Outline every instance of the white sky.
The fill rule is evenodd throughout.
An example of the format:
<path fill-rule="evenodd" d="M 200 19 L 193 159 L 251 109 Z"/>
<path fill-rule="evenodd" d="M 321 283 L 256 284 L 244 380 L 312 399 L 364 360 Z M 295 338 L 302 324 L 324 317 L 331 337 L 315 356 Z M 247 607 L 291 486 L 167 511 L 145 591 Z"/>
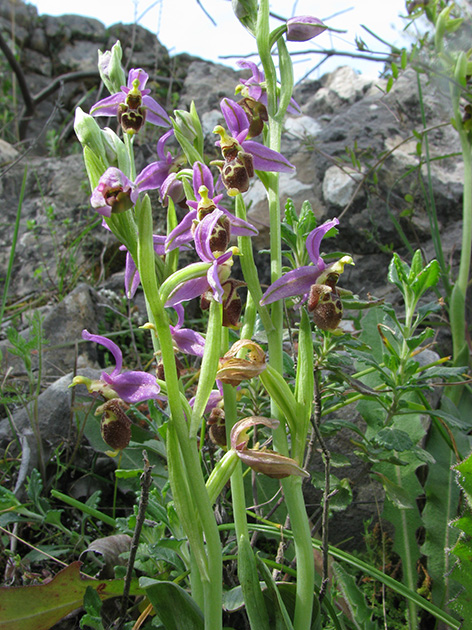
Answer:
<path fill-rule="evenodd" d="M 141 25 L 157 35 L 162 44 L 168 48 L 171 54 L 185 52 L 206 59 L 234 66 L 235 60 L 222 60 L 221 55 L 243 55 L 255 51 L 255 42 L 234 17 L 230 0 L 200 0 L 201 4 L 214 19 L 218 27 L 214 26 L 198 5 L 197 0 L 90 0 L 29 0 L 37 7 L 40 14 L 59 15 L 70 13 L 96 18 L 108 26 L 118 22 L 131 23 L 138 17 Z M 311 48 L 335 48 L 356 53 L 355 36 L 362 38 L 372 50 L 389 50 L 360 27 L 362 23 L 388 42 L 399 44 L 405 21 L 398 16 L 405 13 L 405 0 L 332 0 L 322 3 L 311 0 L 272 0 L 271 10 L 285 17 L 308 14 L 324 19 L 334 16 L 326 22 L 331 27 L 349 31 L 344 34 L 324 33 L 311 42 L 291 44 L 289 49 L 302 51 Z M 365 73 L 377 76 L 383 65 L 338 56 L 323 63 L 320 71 L 310 76 L 314 78 L 341 65 L 348 64 Z M 323 57 L 317 55 L 308 60 L 308 55 L 295 57 L 296 78 L 299 79 Z M 281 23 L 274 21 L 274 26 Z"/>

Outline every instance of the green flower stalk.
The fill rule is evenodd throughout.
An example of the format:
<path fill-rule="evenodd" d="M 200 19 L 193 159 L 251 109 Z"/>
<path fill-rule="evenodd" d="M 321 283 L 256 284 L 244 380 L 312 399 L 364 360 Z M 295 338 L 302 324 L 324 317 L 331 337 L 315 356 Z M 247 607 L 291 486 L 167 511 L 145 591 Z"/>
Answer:
<path fill-rule="evenodd" d="M 205 485 L 199 458 L 196 439 L 190 439 L 187 423 L 182 408 L 179 383 L 176 368 L 172 336 L 167 315 L 160 297 L 155 272 L 151 205 L 148 196 L 136 210 L 138 229 L 138 266 L 149 312 L 149 317 L 156 327 L 166 379 L 166 387 L 171 414 L 169 440 L 172 447 L 168 453 L 168 461 L 173 490 L 184 528 L 191 544 L 191 548 L 200 571 L 204 596 L 205 630 L 214 630 L 221 628 L 222 620 L 221 608 L 222 590 L 222 561 L 220 540 L 209 496 Z M 205 539 L 204 555 L 202 553 L 202 534 Z"/>

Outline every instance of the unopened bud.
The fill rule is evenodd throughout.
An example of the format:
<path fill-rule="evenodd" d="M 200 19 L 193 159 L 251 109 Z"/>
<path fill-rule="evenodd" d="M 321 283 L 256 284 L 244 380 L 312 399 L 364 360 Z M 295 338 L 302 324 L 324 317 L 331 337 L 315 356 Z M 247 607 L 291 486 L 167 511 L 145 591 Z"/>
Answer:
<path fill-rule="evenodd" d="M 307 41 L 321 34 L 327 27 L 318 19 L 312 16 L 301 16 L 292 18 L 287 21 L 287 41 Z"/>

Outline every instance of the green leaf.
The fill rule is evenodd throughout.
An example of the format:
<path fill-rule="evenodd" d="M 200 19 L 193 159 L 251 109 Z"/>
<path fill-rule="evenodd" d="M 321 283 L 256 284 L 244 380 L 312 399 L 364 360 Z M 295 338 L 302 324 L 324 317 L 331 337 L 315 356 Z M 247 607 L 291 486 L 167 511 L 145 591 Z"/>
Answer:
<path fill-rule="evenodd" d="M 421 252 L 419 249 L 414 252 L 411 263 L 410 272 L 408 277 L 408 281 L 411 285 L 415 279 L 419 275 L 423 269 L 423 261 Z"/>
<path fill-rule="evenodd" d="M 282 241 L 288 245 L 292 250 L 296 251 L 297 242 L 297 238 L 295 234 L 291 228 L 287 224 L 283 222 L 281 225 L 281 233 Z"/>
<path fill-rule="evenodd" d="M 331 566 L 335 574 L 337 583 L 340 588 L 351 613 L 351 618 L 355 626 L 359 630 L 377 630 L 378 626 L 376 622 L 372 620 L 373 611 L 371 606 L 367 603 L 363 593 L 358 587 L 353 576 L 349 574 L 339 562 L 333 562 Z"/>
<path fill-rule="evenodd" d="M 306 235 L 314 229 L 317 225 L 317 221 L 315 216 L 311 205 L 309 201 L 304 201 L 302 205 L 298 222 L 298 234 L 302 236 Z M 337 234 L 337 230 L 331 234 Z M 331 229 L 330 232 L 325 235 L 326 236 L 331 233 Z"/>
<path fill-rule="evenodd" d="M 386 427 L 378 432 L 374 438 L 373 441 L 388 450 L 395 450 L 401 452 L 411 449 L 413 447 L 413 443 L 409 435 L 404 431 L 390 427 Z"/>
<path fill-rule="evenodd" d="M 472 619 L 472 539 L 470 533 L 472 529 L 472 454 L 467 459 L 453 467 L 457 474 L 457 482 L 460 486 L 465 494 L 467 503 L 467 508 L 461 518 L 452 524 L 455 528 L 462 529 L 464 533 L 458 540 L 451 552 L 458 558 L 451 576 L 461 585 L 463 589 L 451 604 L 451 607 L 455 610 L 465 619 Z"/>
<path fill-rule="evenodd" d="M 440 267 L 437 260 L 433 260 L 425 266 L 415 277 L 410 286 L 414 292 L 417 299 L 418 299 L 430 288 L 436 285 L 440 276 Z"/>
<path fill-rule="evenodd" d="M 433 422 L 428 435 L 427 448 L 429 453 L 435 458 L 435 464 L 429 467 L 427 479 L 425 485 L 425 506 L 422 512 L 422 518 L 425 531 L 425 541 L 421 548 L 421 552 L 427 557 L 428 573 L 432 579 L 432 594 L 433 602 L 440 606 L 454 598 L 457 594 L 457 586 L 451 578 L 451 569 L 454 564 L 454 560 L 449 551 L 456 541 L 459 533 L 450 527 L 450 523 L 457 515 L 460 494 L 460 490 L 455 480 L 452 466 L 455 462 L 455 453 L 447 444 L 436 426 Z"/>
<path fill-rule="evenodd" d="M 251 628 L 257 628 L 263 630 L 269 630 L 269 619 L 260 584 L 257 569 L 256 558 L 247 536 L 243 534 L 238 538 L 238 576 L 241 584 L 246 610 L 250 623 Z"/>
<path fill-rule="evenodd" d="M 81 578 L 80 573 L 81 562 L 76 561 L 58 573 L 50 582 L 39 585 L 16 587 L 0 587 L 0 630 L 48 630 L 61 619 L 78 608 L 82 606 L 85 591 L 89 586 L 98 592 L 102 600 L 121 595 L 123 591 L 123 580 L 95 580 L 91 578 Z M 131 594 L 135 595 L 144 593 L 138 587 L 136 581 L 132 581 Z"/>
<path fill-rule="evenodd" d="M 288 225 L 293 228 L 297 225 L 298 221 L 298 215 L 297 215 L 293 201 L 291 198 L 287 198 L 285 206 L 285 220 Z"/>
<path fill-rule="evenodd" d="M 13 508 L 19 507 L 21 504 L 19 500 L 18 500 L 13 492 L 2 486 L 0 486 L 0 512 L 4 512 Z"/>
<path fill-rule="evenodd" d="M 406 49 L 402 49 L 401 58 L 401 69 L 404 70 L 405 70 L 408 61 L 408 57 Z"/>
<path fill-rule="evenodd" d="M 202 612 L 196 603 L 188 593 L 181 587 L 173 582 L 156 580 L 145 577 L 140 579 L 140 587 L 144 589 L 158 616 L 167 630 L 204 630 L 204 620 Z"/>
<path fill-rule="evenodd" d="M 100 614 L 102 602 L 96 590 L 88 586 L 85 592 L 84 599 L 84 607 L 86 614 L 80 619 L 80 628 L 90 627 L 96 630 L 103 630 L 103 625 Z"/>
<path fill-rule="evenodd" d="M 410 269 L 406 262 L 402 261 L 398 255 L 399 254 L 394 253 L 391 261 L 389 265 L 388 274 L 388 279 L 391 283 L 395 284 L 400 291 L 404 294 L 409 282 Z"/>
<path fill-rule="evenodd" d="M 375 474 L 381 482 L 390 501 L 400 510 L 414 510 L 416 506 L 414 499 L 412 499 L 407 490 L 400 485 L 391 481 L 391 479 L 385 475 L 375 471 Z"/>
<path fill-rule="evenodd" d="M 256 556 L 258 565 L 267 587 L 273 602 L 275 603 L 275 609 L 274 611 L 276 618 L 281 618 L 280 620 L 284 623 L 286 630 L 293 630 L 293 625 L 284 602 L 270 571 L 259 556 L 259 555 Z M 250 625 L 254 628 L 259 627 Z"/>
<path fill-rule="evenodd" d="M 427 328 L 418 335 L 405 339 L 409 349 L 412 351 L 419 347 L 426 340 L 433 337 L 435 333 L 431 328 Z"/>

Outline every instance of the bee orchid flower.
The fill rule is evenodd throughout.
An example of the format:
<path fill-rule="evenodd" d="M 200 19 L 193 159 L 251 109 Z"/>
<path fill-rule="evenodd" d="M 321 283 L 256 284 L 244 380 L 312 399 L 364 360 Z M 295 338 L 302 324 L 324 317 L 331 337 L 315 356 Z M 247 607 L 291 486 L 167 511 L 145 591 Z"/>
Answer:
<path fill-rule="evenodd" d="M 160 395 L 160 388 L 153 375 L 142 371 L 132 371 L 122 372 L 123 356 L 119 347 L 112 341 L 104 336 L 92 334 L 84 329 L 82 333 L 82 338 L 87 341 L 91 341 L 102 345 L 111 353 L 115 360 L 115 367 L 111 373 L 102 372 L 100 380 L 94 380 L 81 376 L 74 377 L 71 385 L 84 384 L 90 393 L 98 393 L 108 400 L 119 398 L 129 404 L 137 404 L 152 399 L 163 399 Z"/>
<path fill-rule="evenodd" d="M 128 75 L 127 86 L 122 86 L 120 91 L 95 103 L 90 110 L 90 114 L 95 117 L 100 116 L 116 116 L 124 132 L 132 135 L 138 132 L 146 121 L 158 126 L 170 128 L 171 124 L 170 118 L 162 107 L 153 98 L 149 96 L 150 90 L 145 87 L 150 76 L 142 69 L 131 69 Z"/>
<path fill-rule="evenodd" d="M 327 265 L 320 254 L 321 241 L 326 234 L 340 222 L 336 217 L 327 221 L 310 232 L 306 240 L 306 247 L 312 265 L 306 265 L 290 271 L 275 281 L 264 294 L 261 300 L 263 306 L 282 299 L 298 296 L 302 296 L 302 301 L 306 301 L 313 285 L 318 284 L 324 284 L 323 280 L 334 274 L 338 276 L 342 273 L 345 264 L 353 264 L 351 256 L 345 256 L 331 265 Z"/>

